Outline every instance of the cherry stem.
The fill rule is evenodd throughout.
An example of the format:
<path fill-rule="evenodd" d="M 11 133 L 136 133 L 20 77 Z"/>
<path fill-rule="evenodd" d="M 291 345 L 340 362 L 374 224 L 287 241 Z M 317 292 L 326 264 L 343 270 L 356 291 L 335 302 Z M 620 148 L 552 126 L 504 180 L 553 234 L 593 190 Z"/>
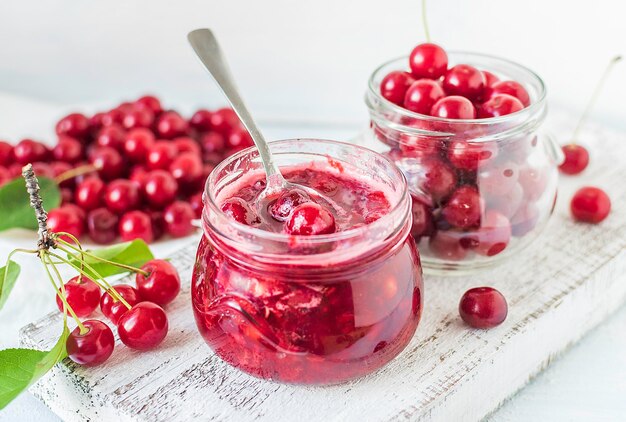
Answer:
<path fill-rule="evenodd" d="M 65 322 L 68 310 L 70 314 L 77 324 L 79 328 L 81 334 L 85 334 L 89 331 L 81 322 L 67 301 L 66 294 L 62 278 L 56 267 L 52 262 L 48 253 L 44 252 L 40 257 L 50 281 L 52 284 L 58 297 L 60 298 L 63 303 L 64 309 L 64 320 Z M 48 267 L 48 265 L 51 265 L 60 283 L 61 287 L 59 288 L 54 280 L 53 276 Z"/>
<path fill-rule="evenodd" d="M 59 184 L 69 179 L 85 174 L 97 171 L 99 169 L 95 166 L 90 164 L 86 164 L 72 169 L 62 173 L 54 179 L 57 184 Z"/>
<path fill-rule="evenodd" d="M 431 40 L 430 35 L 427 18 L 426 15 L 426 0 L 422 0 L 421 5 L 422 3 L 422 21 L 424 29 L 426 40 L 429 44 Z"/>
<path fill-rule="evenodd" d="M 90 253 L 82 249 L 83 248 L 79 249 L 67 242 L 62 239 L 58 239 L 58 242 L 63 244 L 68 247 L 76 251 L 81 253 L 83 255 L 91 258 L 117 267 L 126 269 L 132 272 L 141 274 L 145 276 L 149 276 L 149 272 L 132 266 L 108 260 Z M 59 232 L 58 234 L 65 235 L 67 233 Z"/>
<path fill-rule="evenodd" d="M 586 108 L 581 116 L 575 129 L 572 136 L 572 141 L 576 142 L 577 137 L 583 125 L 586 121 L 591 110 L 597 99 L 608 76 L 614 65 L 621 61 L 622 56 L 614 56 L 606 67 L 598 83 L 593 92 L 592 96 L 587 104 Z"/>
<path fill-rule="evenodd" d="M 25 180 L 26 186 L 30 199 L 30 206 L 34 209 L 38 224 L 38 232 L 39 236 L 38 245 L 38 249 L 49 249 L 54 243 L 49 234 L 47 226 L 47 213 L 44 208 L 42 199 L 40 193 L 40 189 L 37 178 L 34 172 L 32 165 L 30 163 L 22 168 L 22 175 Z"/>

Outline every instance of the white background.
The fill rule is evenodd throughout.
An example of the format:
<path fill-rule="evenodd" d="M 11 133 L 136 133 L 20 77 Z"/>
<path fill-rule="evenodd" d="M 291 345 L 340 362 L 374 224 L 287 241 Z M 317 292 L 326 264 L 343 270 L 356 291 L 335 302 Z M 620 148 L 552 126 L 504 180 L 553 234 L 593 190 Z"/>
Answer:
<path fill-rule="evenodd" d="M 231 0 L 149 1 L 5 0 L 0 3 L 0 92 L 29 97 L 66 108 L 92 102 L 112 104 L 148 92 L 158 93 L 171 106 L 187 110 L 200 105 L 220 106 L 224 102 L 194 57 L 185 40 L 188 31 L 197 27 L 212 27 L 220 39 L 245 97 L 265 127 L 281 123 L 280 136 L 306 136 L 320 133 L 319 123 L 324 123 L 327 137 L 347 138 L 366 125 L 367 119 L 363 98 L 367 79 L 375 66 L 390 58 L 408 54 L 414 44 L 424 41 L 419 1 L 327 0 L 308 1 L 269 0 L 255 1 Z M 626 3 L 614 0 L 579 1 L 553 0 L 508 0 L 492 1 L 430 0 L 428 13 L 433 40 L 450 50 L 469 50 L 502 56 L 523 63 L 541 75 L 548 85 L 550 105 L 580 114 L 607 62 L 613 55 L 626 52 Z M 626 413 L 623 394 L 626 389 L 626 308 L 608 321 L 494 415 L 493 421 L 560 420 L 617 420 Z M 626 130 L 626 62 L 615 69 L 592 117 L 597 122 Z M 49 412 L 31 397 L 25 395 L 0 416 L 0 420 L 54 420 Z M 34 107 L 31 115 L 20 112 L 19 130 L 2 131 L 14 118 L 0 115 L 0 138 L 44 134 L 40 115 Z M 45 127 L 52 127 L 53 119 L 47 113 Z M 564 143 L 569 133 L 556 134 Z"/>

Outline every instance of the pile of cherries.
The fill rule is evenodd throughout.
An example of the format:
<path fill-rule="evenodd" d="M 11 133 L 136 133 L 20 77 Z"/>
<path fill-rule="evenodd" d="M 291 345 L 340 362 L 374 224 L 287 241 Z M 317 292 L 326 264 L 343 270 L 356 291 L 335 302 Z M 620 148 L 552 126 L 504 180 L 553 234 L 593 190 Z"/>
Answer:
<path fill-rule="evenodd" d="M 57 305 L 62 313 L 65 305 L 59 295 L 63 295 L 76 317 L 83 318 L 90 317 L 99 306 L 102 314 L 116 326 L 119 337 L 126 346 L 138 350 L 150 350 L 159 345 L 166 337 L 168 330 L 168 319 L 163 307 L 173 301 L 180 291 L 180 279 L 177 271 L 169 261 L 155 259 L 146 263 L 136 274 L 136 287 L 126 284 L 113 285 L 114 292 L 110 289 L 101 294 L 100 286 L 85 276 L 77 276 L 69 280 L 57 294 Z M 71 332 L 66 342 L 68 355 L 74 362 L 87 366 L 94 366 L 105 362 L 113 353 L 115 342 L 113 333 L 107 324 L 97 319 L 88 319 Z M 124 299 L 125 303 L 120 300 L 120 296 Z"/>
<path fill-rule="evenodd" d="M 402 71 L 393 71 L 384 77 L 380 85 L 381 95 L 389 101 L 410 111 L 441 118 L 454 119 L 479 119 L 507 115 L 521 110 L 530 105 L 530 96 L 524 87 L 516 81 L 500 81 L 498 77 L 489 71 L 481 70 L 466 64 L 458 64 L 448 69 L 448 56 L 444 49 L 433 43 L 423 43 L 414 48 L 409 58 L 410 72 Z"/>
<path fill-rule="evenodd" d="M 60 207 L 49 212 L 48 226 L 54 232 L 68 232 L 77 237 L 87 233 L 94 242 L 102 244 L 112 243 L 119 235 L 124 241 L 139 238 L 151 243 L 165 234 L 175 237 L 186 236 L 194 230 L 192 220 L 200 217 L 202 206 L 202 192 L 204 181 L 214 166 L 230 154 L 254 144 L 232 109 L 224 108 L 215 111 L 199 110 L 188 120 L 173 110 L 164 110 L 159 99 L 153 96 L 144 96 L 133 102 L 125 102 L 110 110 L 89 116 L 75 112 L 62 118 L 56 125 L 57 143 L 52 149 L 40 142 L 25 138 L 14 146 L 0 140 L 0 185 L 20 175 L 22 166 L 32 162 L 36 175 L 59 179 L 63 199 Z"/>

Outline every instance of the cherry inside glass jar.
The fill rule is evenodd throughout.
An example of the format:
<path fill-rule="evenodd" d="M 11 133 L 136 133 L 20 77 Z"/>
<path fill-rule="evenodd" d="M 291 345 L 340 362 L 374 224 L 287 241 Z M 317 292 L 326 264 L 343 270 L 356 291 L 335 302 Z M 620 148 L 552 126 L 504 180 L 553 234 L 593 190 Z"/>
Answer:
<path fill-rule="evenodd" d="M 192 284 L 192 302 L 198 328 L 208 345 L 224 360 L 235 367 L 257 377 L 283 382 L 305 384 L 329 384 L 342 382 L 365 375 L 383 366 L 401 352 L 412 338 L 421 316 L 423 303 L 423 282 L 419 255 L 411 235 L 411 199 L 402 173 L 387 159 L 368 149 L 340 142 L 301 139 L 276 142 L 271 145 L 277 163 L 288 180 L 314 188 L 348 213 L 342 216 L 336 215 L 336 232 L 307 236 L 290 234 L 277 220 L 270 223 L 265 209 L 256 209 L 254 199 L 263 187 L 264 177 L 256 149 L 247 149 L 222 162 L 208 177 L 204 198 L 203 236 L 198 249 Z M 221 211 L 221 204 L 232 197 L 241 198 L 255 215 L 241 224 Z"/>
<path fill-rule="evenodd" d="M 490 266 L 516 254 L 532 242 L 543 229 L 553 210 L 557 186 L 557 166 L 561 159 L 560 148 L 541 129 L 547 113 L 545 88 L 542 80 L 529 69 L 504 59 L 474 53 L 449 53 L 449 68 L 460 63 L 468 64 L 499 78 L 518 82 L 525 88 L 530 99 L 527 107 L 507 115 L 478 119 L 449 119 L 412 112 L 383 98 L 380 92 L 381 81 L 391 72 L 406 68 L 407 58 L 401 58 L 384 64 L 371 75 L 365 100 L 370 113 L 371 123 L 366 138 L 368 145 L 389 157 L 405 174 L 413 200 L 413 235 L 418 243 L 425 269 L 433 273 L 458 274 Z M 478 98 L 475 107 L 482 107 Z"/>

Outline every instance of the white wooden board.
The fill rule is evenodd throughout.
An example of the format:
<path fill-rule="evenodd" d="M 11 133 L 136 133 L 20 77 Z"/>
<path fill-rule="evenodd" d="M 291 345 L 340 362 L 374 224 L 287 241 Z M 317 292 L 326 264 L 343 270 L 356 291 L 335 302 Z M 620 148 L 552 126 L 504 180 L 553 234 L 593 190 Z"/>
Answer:
<path fill-rule="evenodd" d="M 411 343 L 394 361 L 376 373 L 356 381 L 333 387 L 304 387 L 278 384 L 256 379 L 225 365 L 208 348 L 197 333 L 191 312 L 188 281 L 195 248 L 192 244 L 173 255 L 173 262 L 180 268 L 186 284 L 179 298 L 168 308 L 171 330 L 166 342 L 157 350 L 147 353 L 132 352 L 119 343 L 111 360 L 101 367 L 86 369 L 64 361 L 31 390 L 64 420 L 184 421 L 197 417 L 202 420 L 395 421 L 405 420 L 448 421 L 477 420 L 485 416 L 626 300 L 626 174 L 626 136 L 605 131 L 586 133 L 593 146 L 593 165 L 581 178 L 565 180 L 562 186 L 556 212 L 544 235 L 513 261 L 497 269 L 462 278 L 426 277 L 424 317 Z M 457 310 L 458 300 L 466 288 L 489 284 L 502 291 L 509 301 L 509 316 L 503 325 L 489 331 L 470 330 L 460 322 Z M 599 227 L 573 223 L 567 210 L 574 187 L 582 185 L 599 185 L 608 191 L 613 201 L 613 213 Z M 53 314 L 22 329 L 21 340 L 25 346 L 48 347 L 60 333 L 60 317 Z"/>

